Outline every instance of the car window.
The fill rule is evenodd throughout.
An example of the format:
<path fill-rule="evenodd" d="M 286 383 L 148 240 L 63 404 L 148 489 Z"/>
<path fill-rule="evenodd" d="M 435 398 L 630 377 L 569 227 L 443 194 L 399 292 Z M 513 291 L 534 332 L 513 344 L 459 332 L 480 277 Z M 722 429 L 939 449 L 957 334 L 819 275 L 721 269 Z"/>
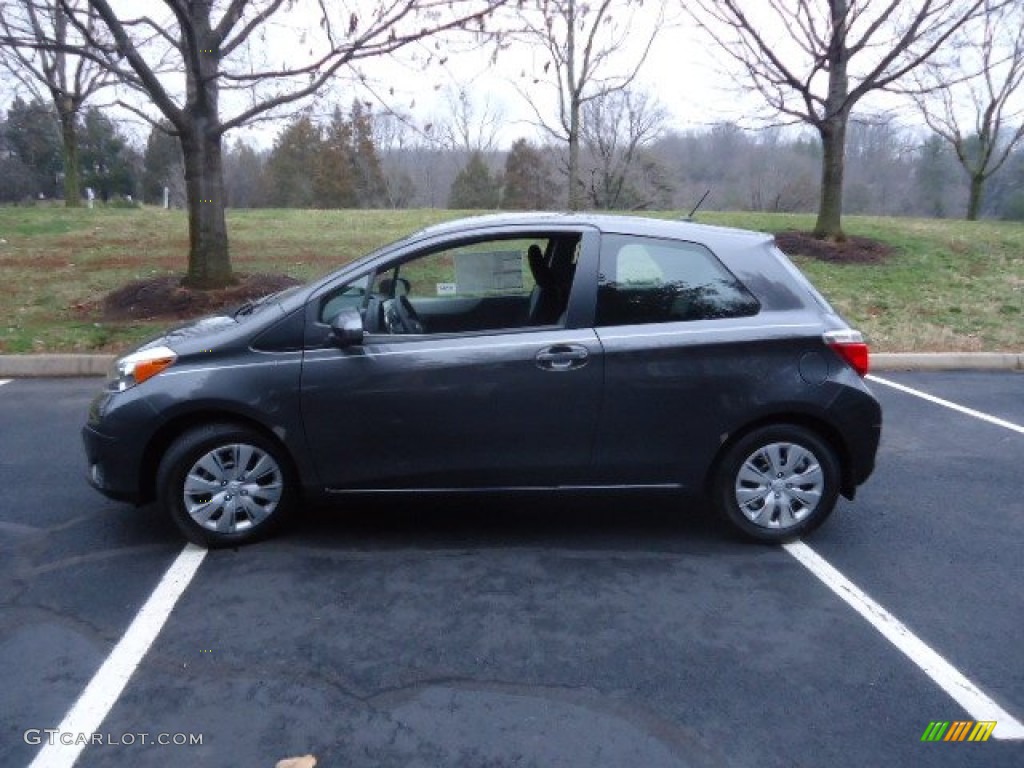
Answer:
<path fill-rule="evenodd" d="M 372 281 L 368 326 L 370 332 L 407 335 L 467 333 L 517 329 L 523 327 L 557 325 L 564 322 L 577 257 L 579 234 L 473 240 L 433 249 L 408 260 L 379 271 Z"/>
<path fill-rule="evenodd" d="M 759 310 L 759 303 L 707 248 L 695 243 L 617 235 L 605 236 L 602 246 L 598 291 L 597 324 L 601 326 L 656 323 L 741 317 L 756 314 Z"/>
<path fill-rule="evenodd" d="M 370 281 L 370 275 L 364 275 L 330 292 L 322 299 L 318 317 L 320 323 L 329 324 L 342 309 L 349 308 L 360 309 L 364 302 Z"/>
<path fill-rule="evenodd" d="M 407 288 L 410 299 L 423 298 L 468 297 L 477 298 L 528 294 L 532 290 L 534 282 L 528 266 L 527 255 L 530 246 L 538 246 L 543 252 L 548 246 L 547 240 L 526 239 L 480 242 L 438 251 L 400 265 L 397 275 L 406 281 L 398 284 Z"/>

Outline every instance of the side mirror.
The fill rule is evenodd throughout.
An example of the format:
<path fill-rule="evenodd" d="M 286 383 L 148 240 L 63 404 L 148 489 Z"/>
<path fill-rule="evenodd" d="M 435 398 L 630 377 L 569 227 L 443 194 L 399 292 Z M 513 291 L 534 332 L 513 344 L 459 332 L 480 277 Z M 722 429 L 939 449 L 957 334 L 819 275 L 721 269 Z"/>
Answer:
<path fill-rule="evenodd" d="M 344 308 L 331 320 L 330 327 L 331 342 L 340 349 L 362 344 L 364 335 L 363 321 L 359 311 L 353 308 Z"/>

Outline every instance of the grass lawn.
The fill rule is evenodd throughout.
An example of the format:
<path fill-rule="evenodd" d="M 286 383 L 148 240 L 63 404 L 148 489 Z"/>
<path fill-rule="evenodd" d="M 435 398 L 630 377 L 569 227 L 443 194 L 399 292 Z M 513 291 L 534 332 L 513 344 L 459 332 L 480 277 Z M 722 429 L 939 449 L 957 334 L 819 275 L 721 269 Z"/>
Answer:
<path fill-rule="evenodd" d="M 845 265 L 790 255 L 848 320 L 869 335 L 875 351 L 1024 351 L 1024 223 L 852 217 L 845 218 L 847 233 L 879 239 L 896 250 L 884 263 Z M 115 351 L 154 332 L 168 323 L 108 323 L 95 314 L 97 302 L 109 291 L 133 279 L 185 271 L 188 245 L 187 221 L 184 212 L 153 209 L 69 209 L 44 207 L 0 207 L 0 353 Z M 464 214 L 450 211 L 333 211 L 261 210 L 228 212 L 233 264 L 238 272 L 283 272 L 304 280 L 318 276 L 374 248 L 429 224 Z M 741 213 L 701 213 L 699 221 L 774 232 L 812 227 L 812 216 Z"/>

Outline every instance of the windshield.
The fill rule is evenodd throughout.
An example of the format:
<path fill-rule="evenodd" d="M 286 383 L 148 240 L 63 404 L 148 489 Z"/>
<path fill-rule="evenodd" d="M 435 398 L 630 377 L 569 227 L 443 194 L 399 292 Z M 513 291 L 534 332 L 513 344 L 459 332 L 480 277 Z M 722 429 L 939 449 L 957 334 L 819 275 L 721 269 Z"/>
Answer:
<path fill-rule="evenodd" d="M 229 313 L 234 319 L 239 320 L 247 316 L 257 313 L 273 301 L 279 301 L 291 295 L 304 286 L 300 284 L 286 289 L 263 296 L 259 298 L 247 301 L 242 304 Z"/>

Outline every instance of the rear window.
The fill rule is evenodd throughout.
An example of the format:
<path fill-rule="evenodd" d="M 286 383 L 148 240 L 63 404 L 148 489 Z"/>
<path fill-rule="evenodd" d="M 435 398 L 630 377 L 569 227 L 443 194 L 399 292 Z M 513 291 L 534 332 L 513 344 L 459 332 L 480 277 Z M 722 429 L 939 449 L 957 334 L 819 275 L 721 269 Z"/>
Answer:
<path fill-rule="evenodd" d="M 720 261 L 705 247 L 694 243 L 610 234 L 603 239 L 597 303 L 597 326 L 658 323 L 742 317 L 756 314 L 761 309 L 756 299 Z"/>

